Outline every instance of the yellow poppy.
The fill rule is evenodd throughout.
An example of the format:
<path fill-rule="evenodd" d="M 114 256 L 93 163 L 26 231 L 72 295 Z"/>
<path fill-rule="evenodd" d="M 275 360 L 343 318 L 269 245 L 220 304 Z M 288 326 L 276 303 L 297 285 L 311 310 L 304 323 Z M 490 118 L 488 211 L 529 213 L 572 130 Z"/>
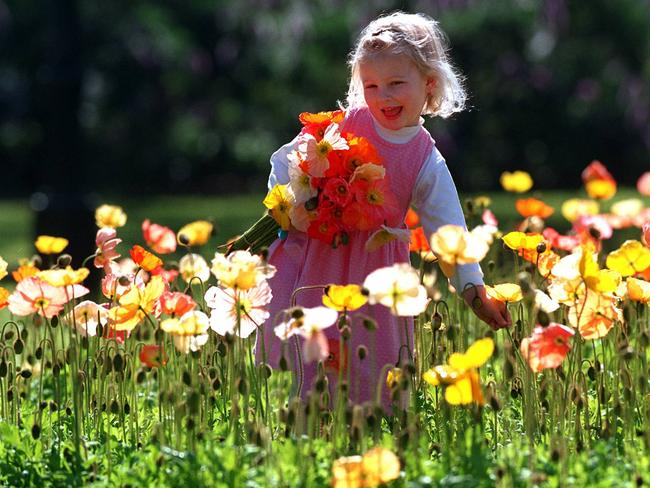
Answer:
<path fill-rule="evenodd" d="M 634 240 L 627 240 L 616 250 L 610 253 L 606 260 L 606 266 L 611 270 L 617 271 L 623 276 L 630 276 L 643 271 L 650 266 L 650 249 L 644 246 L 640 241 Z"/>
<path fill-rule="evenodd" d="M 593 245 L 587 244 L 582 247 L 581 257 L 579 263 L 579 270 L 581 275 L 585 281 L 587 287 L 594 291 L 603 293 L 614 292 L 617 288 L 621 280 L 621 276 L 618 272 L 606 269 L 601 271 L 593 255 Z"/>
<path fill-rule="evenodd" d="M 142 321 L 143 321 L 148 313 L 152 313 L 159 297 L 160 297 L 165 290 L 165 283 L 161 276 L 157 275 L 152 277 L 143 290 L 134 285 L 124 294 L 119 299 L 119 305 L 109 310 L 109 318 L 111 322 L 111 327 L 118 331 L 132 330 Z"/>
<path fill-rule="evenodd" d="M 6 270 L 7 270 L 8 263 L 1 257 L 0 258 L 0 280 L 2 280 L 8 274 Z"/>
<path fill-rule="evenodd" d="M 95 210 L 95 218 L 96 224 L 99 228 L 106 227 L 115 228 L 124 226 L 127 220 L 127 215 L 120 206 L 104 204 L 99 207 Z"/>
<path fill-rule="evenodd" d="M 39 253 L 48 255 L 61 253 L 68 245 L 69 241 L 62 237 L 56 237 L 45 235 L 41 235 L 37 237 L 35 242 L 35 246 Z"/>
<path fill-rule="evenodd" d="M 500 183 L 505 191 L 519 193 L 523 193 L 531 189 L 533 185 L 533 180 L 529 173 L 522 171 L 506 172 L 503 172 L 500 177 Z"/>
<path fill-rule="evenodd" d="M 597 202 L 593 200 L 573 198 L 565 201 L 564 202 L 561 207 L 561 213 L 569 222 L 573 222 L 582 216 L 591 216 L 599 213 L 599 206 Z"/>
<path fill-rule="evenodd" d="M 264 206 L 270 210 L 270 213 L 283 230 L 289 230 L 291 223 L 289 213 L 292 207 L 292 200 L 288 185 L 282 185 L 276 184 L 269 192 L 263 201 Z"/>
<path fill-rule="evenodd" d="M 213 231 L 213 225 L 211 222 L 203 220 L 198 220 L 185 225 L 177 232 L 177 240 L 179 244 L 186 246 L 201 246 L 207 243 Z"/>
<path fill-rule="evenodd" d="M 585 189 L 590 198 L 599 199 L 610 199 L 615 195 L 617 190 L 617 186 L 616 182 L 612 179 L 595 179 L 585 183 Z"/>
<path fill-rule="evenodd" d="M 347 285 L 332 285 L 328 286 L 322 299 L 324 305 L 339 312 L 352 311 L 357 309 L 364 305 L 368 300 L 368 296 L 362 293 L 362 287 L 356 284 L 351 284 Z"/>
<path fill-rule="evenodd" d="M 392 451 L 382 447 L 375 447 L 367 452 L 362 456 L 357 455 L 338 458 L 332 465 L 332 488 L 369 488 L 384 484 L 398 478 L 400 474 L 401 467 L 399 459 Z"/>
<path fill-rule="evenodd" d="M 540 234 L 527 234 L 515 231 L 516 232 L 511 232 L 502 237 L 502 239 L 505 245 L 514 250 L 518 250 L 522 249 L 531 251 L 536 250 L 538 245 L 544 241 L 544 237 Z"/>
<path fill-rule="evenodd" d="M 55 269 L 40 271 L 35 275 L 53 286 L 67 286 L 81 283 L 86 279 L 89 274 L 89 268 L 80 268 L 76 270 L 69 266 L 64 269 Z"/>
<path fill-rule="evenodd" d="M 480 380 L 477 369 L 484 364 L 492 356 L 494 349 L 494 341 L 490 338 L 484 338 L 474 342 L 465 353 L 454 353 L 449 357 L 447 364 L 437 366 L 424 373 L 423 378 L 426 382 L 434 386 L 445 385 L 445 400 L 452 405 L 462 405 L 476 402 L 483 405 L 484 401 L 480 386 Z"/>
<path fill-rule="evenodd" d="M 622 311 L 616 306 L 617 298 L 587 290 L 582 296 L 578 297 L 574 305 L 569 308 L 567 316 L 569 324 L 578 329 L 582 337 L 587 340 L 600 338 L 605 336 L 613 326 L 616 321 L 622 322 L 623 318 Z"/>
<path fill-rule="evenodd" d="M 493 286 L 485 285 L 486 292 L 489 297 L 502 302 L 515 302 L 520 301 L 523 297 L 521 288 L 519 285 L 512 283 L 504 283 L 502 284 L 498 284 Z"/>

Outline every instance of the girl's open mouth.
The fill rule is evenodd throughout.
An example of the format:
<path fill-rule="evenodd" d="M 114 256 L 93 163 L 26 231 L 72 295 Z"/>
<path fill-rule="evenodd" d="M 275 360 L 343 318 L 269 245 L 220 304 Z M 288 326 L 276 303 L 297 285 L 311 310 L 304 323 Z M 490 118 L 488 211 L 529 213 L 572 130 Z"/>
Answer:
<path fill-rule="evenodd" d="M 391 107 L 382 109 L 382 112 L 386 118 L 390 120 L 398 118 L 401 113 L 403 107 L 399 106 L 397 107 Z"/>

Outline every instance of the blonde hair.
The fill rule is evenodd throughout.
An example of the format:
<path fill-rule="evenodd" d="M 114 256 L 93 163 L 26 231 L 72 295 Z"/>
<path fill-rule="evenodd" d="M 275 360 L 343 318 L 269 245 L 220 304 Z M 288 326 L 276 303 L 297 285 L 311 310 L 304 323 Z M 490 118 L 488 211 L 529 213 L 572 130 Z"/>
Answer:
<path fill-rule="evenodd" d="M 359 71 L 359 64 L 367 57 L 381 53 L 404 54 L 410 58 L 425 77 L 432 77 L 437 81 L 434 88 L 427 98 L 421 114 L 447 117 L 464 109 L 467 96 L 462 84 L 462 78 L 451 64 L 446 53 L 447 43 L 445 36 L 435 20 L 423 14 L 407 14 L 400 11 L 375 19 L 362 31 L 357 41 L 355 49 L 351 52 L 348 62 L 350 69 L 350 81 L 345 108 L 353 108 L 365 105 L 363 87 Z"/>

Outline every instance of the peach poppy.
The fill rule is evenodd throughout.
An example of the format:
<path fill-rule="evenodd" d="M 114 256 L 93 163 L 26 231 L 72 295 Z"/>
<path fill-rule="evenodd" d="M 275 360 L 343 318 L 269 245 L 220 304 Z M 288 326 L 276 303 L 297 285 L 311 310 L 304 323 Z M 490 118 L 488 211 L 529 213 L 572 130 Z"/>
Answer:
<path fill-rule="evenodd" d="M 164 291 L 160 297 L 161 312 L 174 317 L 179 317 L 192 310 L 196 307 L 196 303 L 189 295 L 179 292 Z"/>
<path fill-rule="evenodd" d="M 97 247 L 93 264 L 97 268 L 104 268 L 106 273 L 110 273 L 110 263 L 114 260 L 121 256 L 114 248 L 123 240 L 117 238 L 117 233 L 115 229 L 110 227 L 103 227 L 98 230 L 95 241 Z"/>
<path fill-rule="evenodd" d="M 642 174 L 638 180 L 636 185 L 637 189 L 641 195 L 646 196 L 650 196 L 650 171 L 649 171 Z"/>
<path fill-rule="evenodd" d="M 66 294 L 65 288 L 54 286 L 36 277 L 30 277 L 20 281 L 13 292 L 8 298 L 8 307 L 11 313 L 20 316 L 27 316 L 36 313 L 47 318 L 52 318 L 63 310 L 64 305 L 68 302 L 68 298 Z"/>
<path fill-rule="evenodd" d="M 577 298 L 575 305 L 570 307 L 568 311 L 568 320 L 570 325 L 578 329 L 582 337 L 587 340 L 601 338 L 608 334 L 616 321 L 623 322 L 623 316 L 622 311 L 617 306 L 617 298 L 604 295 L 587 289 L 585 293 Z"/>
<path fill-rule="evenodd" d="M 165 290 L 165 285 L 163 279 L 159 276 L 154 276 L 143 289 L 133 286 L 119 298 L 118 305 L 109 310 L 110 326 L 119 331 L 126 330 L 131 331 L 150 314 L 154 314 L 156 307 L 159 307 L 159 298 Z"/>
<path fill-rule="evenodd" d="M 627 282 L 627 295 L 630 300 L 635 301 L 642 303 L 650 303 L 650 282 L 630 277 L 626 280 Z"/>
<path fill-rule="evenodd" d="M 557 368 L 564 360 L 571 347 L 569 341 L 575 334 L 574 330 L 564 325 L 556 323 L 550 323 L 547 327 L 537 326 L 535 327 L 531 336 L 525 338 L 521 341 L 520 350 L 522 355 L 527 361 L 532 371 L 536 372 L 540 372 L 544 369 L 553 368 Z"/>
<path fill-rule="evenodd" d="M 152 222 L 148 219 L 145 219 L 142 224 L 142 230 L 144 239 L 148 246 L 155 252 L 161 254 L 167 254 L 175 252 L 177 245 L 176 236 L 173 230 L 169 228 Z"/>
<path fill-rule="evenodd" d="M 554 213 L 554 209 L 541 200 L 530 197 L 532 198 L 518 199 L 515 204 L 516 210 L 524 217 L 536 216 L 545 219 L 552 215 Z"/>
<path fill-rule="evenodd" d="M 646 222 L 648 223 L 643 224 L 642 229 L 643 234 L 642 237 L 646 246 L 650 247 L 650 222 Z"/>

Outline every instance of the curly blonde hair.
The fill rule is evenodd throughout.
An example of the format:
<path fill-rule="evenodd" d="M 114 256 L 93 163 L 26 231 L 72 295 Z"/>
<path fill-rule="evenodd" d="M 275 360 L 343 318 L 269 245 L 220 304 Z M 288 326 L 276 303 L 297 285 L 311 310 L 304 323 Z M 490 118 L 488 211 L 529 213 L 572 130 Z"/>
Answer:
<path fill-rule="evenodd" d="M 365 105 L 363 87 L 359 71 L 359 64 L 367 57 L 381 53 L 404 54 L 410 58 L 425 77 L 432 77 L 437 80 L 434 89 L 428 96 L 422 111 L 423 115 L 447 117 L 464 109 L 467 97 L 461 76 L 451 64 L 447 55 L 447 42 L 444 34 L 435 20 L 423 14 L 409 14 L 401 12 L 395 12 L 373 20 L 361 33 L 354 49 L 350 54 L 348 62 L 350 69 L 350 80 L 345 107 L 353 108 Z"/>

